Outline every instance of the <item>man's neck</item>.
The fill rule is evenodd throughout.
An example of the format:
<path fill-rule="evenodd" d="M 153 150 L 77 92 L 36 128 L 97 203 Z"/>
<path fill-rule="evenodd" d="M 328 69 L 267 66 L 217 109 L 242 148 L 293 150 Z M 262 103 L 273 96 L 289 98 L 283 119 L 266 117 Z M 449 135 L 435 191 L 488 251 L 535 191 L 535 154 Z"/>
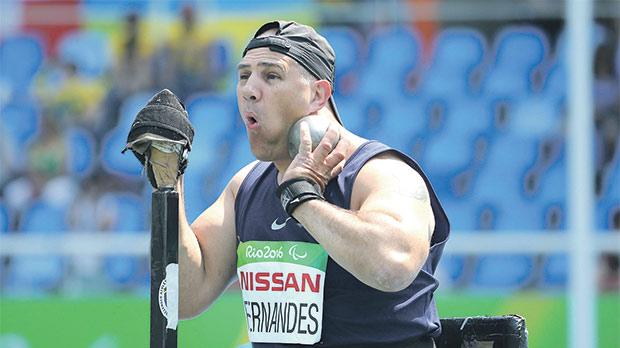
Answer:
<path fill-rule="evenodd" d="M 345 155 L 344 159 L 346 162 L 349 158 L 358 147 L 366 141 L 366 139 L 360 137 L 350 132 L 343 128 L 341 128 L 341 137 L 340 141 L 344 143 L 344 147 L 343 151 Z M 287 159 L 273 161 L 273 162 L 278 171 L 277 177 L 279 182 L 280 184 L 283 173 L 287 170 L 291 163 L 293 159 L 285 158 Z"/>

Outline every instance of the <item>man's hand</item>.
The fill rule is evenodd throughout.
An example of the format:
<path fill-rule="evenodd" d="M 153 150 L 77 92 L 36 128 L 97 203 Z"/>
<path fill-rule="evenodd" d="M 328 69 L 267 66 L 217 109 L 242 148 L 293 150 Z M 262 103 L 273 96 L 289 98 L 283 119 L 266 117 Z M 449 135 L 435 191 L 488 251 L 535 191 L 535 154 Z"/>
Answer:
<path fill-rule="evenodd" d="M 286 171 L 282 175 L 281 182 L 298 178 L 306 178 L 311 180 L 318 184 L 323 192 L 329 181 L 340 173 L 344 165 L 344 160 L 345 156 L 342 150 L 338 147 L 340 138 L 338 129 L 334 126 L 330 126 L 314 151 L 312 151 L 312 141 L 308 124 L 303 120 L 300 126 L 300 139 L 299 152 L 293 159 Z"/>

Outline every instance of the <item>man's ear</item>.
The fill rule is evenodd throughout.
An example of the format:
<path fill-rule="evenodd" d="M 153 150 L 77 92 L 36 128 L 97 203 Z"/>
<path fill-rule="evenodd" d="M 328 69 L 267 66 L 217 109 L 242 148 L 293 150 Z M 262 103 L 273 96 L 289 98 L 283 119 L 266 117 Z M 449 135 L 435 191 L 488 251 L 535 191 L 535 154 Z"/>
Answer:
<path fill-rule="evenodd" d="M 332 93 L 332 89 L 330 83 L 326 80 L 318 80 L 313 82 L 313 86 L 312 97 L 310 105 L 310 113 L 314 113 L 317 112 L 327 105 L 329 99 Z"/>

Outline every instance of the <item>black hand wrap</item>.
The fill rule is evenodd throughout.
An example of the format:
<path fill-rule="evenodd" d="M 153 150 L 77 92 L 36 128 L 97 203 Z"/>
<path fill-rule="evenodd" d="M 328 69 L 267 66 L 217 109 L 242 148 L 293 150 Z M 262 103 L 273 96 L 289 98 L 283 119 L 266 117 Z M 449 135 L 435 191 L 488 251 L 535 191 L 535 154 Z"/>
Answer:
<path fill-rule="evenodd" d="M 316 199 L 324 200 L 321 190 L 319 185 L 306 178 L 296 178 L 294 179 L 288 180 L 280 184 L 276 192 L 284 209 L 290 217 L 294 211 L 301 203 L 311 200 Z"/>
<path fill-rule="evenodd" d="M 157 188 L 151 164 L 148 160 L 151 145 L 153 141 L 160 141 L 173 144 L 179 144 L 181 150 L 179 154 L 178 175 L 183 174 L 188 164 L 188 154 L 191 149 L 194 133 L 194 129 L 189 120 L 187 112 L 177 96 L 166 88 L 151 98 L 147 105 L 140 111 L 133 122 L 127 138 L 127 144 L 123 151 L 124 152 L 129 148 L 147 170 L 147 174 L 152 185 Z"/>

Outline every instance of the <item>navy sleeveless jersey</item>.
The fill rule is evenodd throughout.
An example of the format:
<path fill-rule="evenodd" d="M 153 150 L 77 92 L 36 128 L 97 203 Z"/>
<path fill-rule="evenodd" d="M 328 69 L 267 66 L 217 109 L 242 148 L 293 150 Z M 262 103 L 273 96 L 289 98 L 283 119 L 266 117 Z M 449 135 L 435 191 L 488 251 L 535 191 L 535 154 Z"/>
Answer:
<path fill-rule="evenodd" d="M 425 181 L 430 195 L 435 224 L 429 256 L 418 275 L 409 287 L 399 292 L 381 292 L 362 283 L 328 257 L 324 283 L 322 330 L 320 341 L 313 346 L 322 347 L 353 346 L 360 347 L 367 345 L 388 346 L 394 343 L 411 341 L 424 336 L 437 337 L 442 331 L 432 292 L 438 287 L 438 280 L 433 276 L 449 234 L 449 221 L 428 179 L 414 160 L 402 153 L 376 141 L 368 141 L 361 145 L 347 161 L 340 175 L 329 182 L 324 194 L 327 202 L 349 210 L 352 190 L 356 177 L 363 165 L 372 158 L 387 152 L 393 153 L 417 171 Z M 252 241 L 288 241 L 317 243 L 303 227 L 293 219 L 289 219 L 276 196 L 277 180 L 277 170 L 273 164 L 260 161 L 249 173 L 241 185 L 235 201 L 237 244 Z M 254 343 L 253 347 L 289 347 L 294 345 L 278 343 Z M 368 262 L 374 262 L 372 254 L 367 254 Z"/>

